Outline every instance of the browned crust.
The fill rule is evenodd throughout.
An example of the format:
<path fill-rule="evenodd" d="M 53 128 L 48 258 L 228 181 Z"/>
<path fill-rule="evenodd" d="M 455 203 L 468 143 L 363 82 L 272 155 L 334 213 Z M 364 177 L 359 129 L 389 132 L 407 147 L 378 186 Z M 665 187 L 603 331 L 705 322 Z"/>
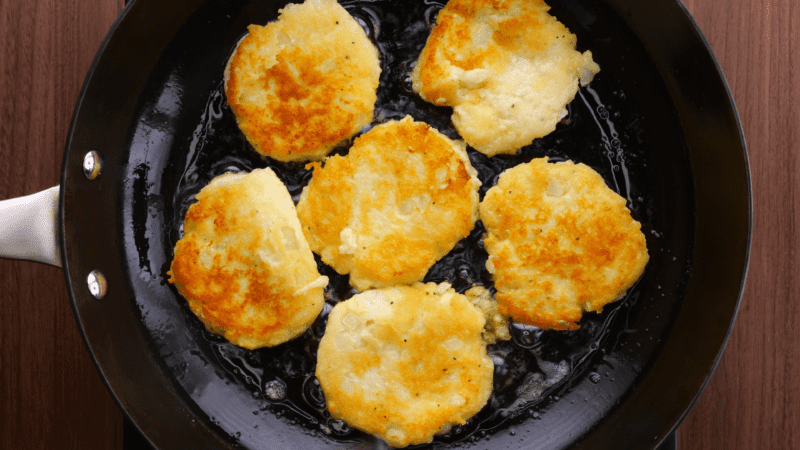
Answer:
<path fill-rule="evenodd" d="M 598 311 L 624 293 L 638 280 L 648 260 L 645 238 L 638 222 L 632 219 L 623 199 L 607 187 L 601 176 L 585 165 L 568 162 L 549 165 L 544 157 L 506 171 L 496 186 L 489 190 L 481 206 L 481 218 L 487 229 L 485 246 L 490 256 L 487 266 L 493 274 L 500 311 L 522 323 L 559 330 L 574 330 L 584 311 Z M 547 195 L 548 185 L 554 178 L 574 196 L 567 201 Z"/>
<path fill-rule="evenodd" d="M 320 25 L 319 11 L 307 5 L 290 5 L 293 14 L 282 14 L 278 21 L 263 26 L 252 25 L 230 59 L 226 72 L 226 97 L 240 128 L 254 148 L 261 154 L 283 161 L 320 160 L 338 143 L 348 138 L 372 120 L 380 69 L 377 51 L 354 19 L 335 2 L 318 1 L 326 6 L 327 22 Z M 334 44 L 313 33 L 316 26 L 341 40 Z M 301 24 L 300 8 L 309 16 L 311 30 Z M 304 42 L 282 43 L 285 35 Z"/>
<path fill-rule="evenodd" d="M 324 167 L 314 163 L 314 176 L 301 196 L 298 206 L 298 215 L 312 250 L 322 256 L 322 260 L 340 273 L 351 273 L 351 284 L 360 290 L 397 284 L 409 284 L 422 279 L 429 268 L 461 239 L 468 235 L 477 219 L 478 191 L 480 184 L 463 147 L 447 138 L 428 125 L 407 118 L 399 122 L 392 121 L 374 128 L 356 139 L 347 157 L 334 156 L 326 160 Z M 342 232 L 347 229 L 354 233 L 359 243 L 350 253 L 340 251 Z M 425 198 L 413 207 L 408 215 L 399 214 L 403 204 Z M 419 161 L 418 165 L 411 164 L 410 160 Z"/>
<path fill-rule="evenodd" d="M 187 301 L 191 309 L 210 331 L 222 335 L 232 343 L 249 349 L 277 345 L 301 334 L 321 311 L 323 303 L 322 286 L 313 256 L 305 243 L 293 242 L 294 248 L 287 249 L 282 232 L 295 233 L 299 242 L 303 238 L 298 229 L 292 229 L 292 218 L 276 220 L 274 224 L 280 230 L 268 230 L 264 224 L 264 214 L 282 215 L 294 214 L 292 202 L 286 189 L 270 170 L 271 184 L 282 189 L 271 202 L 261 203 L 262 198 L 249 198 L 247 188 L 241 187 L 246 177 L 262 176 L 258 182 L 264 182 L 263 173 L 270 169 L 240 176 L 236 181 L 228 183 L 214 181 L 197 195 L 197 202 L 189 208 L 184 221 L 184 235 L 176 245 L 168 279 Z M 287 262 L 279 259 L 281 253 L 292 257 Z"/>
<path fill-rule="evenodd" d="M 490 45 L 480 48 L 473 45 L 471 24 L 482 10 L 491 10 L 499 12 L 508 12 L 512 7 L 513 1 L 483 0 L 450 0 L 437 17 L 437 24 L 433 29 L 417 63 L 419 67 L 419 94 L 428 101 L 440 105 L 452 106 L 459 84 L 446 81 L 452 77 L 447 66 L 451 64 L 465 70 L 504 65 L 508 60 L 511 52 L 518 52 L 522 49 L 531 54 L 541 53 L 548 48 L 552 34 L 564 33 L 564 39 L 575 40 L 575 36 L 571 34 L 567 28 L 546 12 L 551 8 L 541 0 L 527 1 L 521 9 L 523 15 L 498 23 L 492 37 L 497 45 Z M 554 33 L 553 28 L 559 29 Z"/>
<path fill-rule="evenodd" d="M 577 38 L 554 17 L 548 14 L 549 6 L 541 1 L 488 1 L 452 0 L 438 13 L 437 22 L 411 73 L 412 88 L 424 99 L 437 105 L 453 107 L 452 123 L 463 138 L 476 150 L 487 155 L 512 154 L 535 139 L 551 133 L 566 112 L 565 106 L 573 100 L 580 84 L 587 85 L 600 69 L 588 51 L 582 53 L 575 50 Z"/>
<path fill-rule="evenodd" d="M 454 424 L 463 424 L 485 405 L 492 391 L 493 365 L 481 336 L 485 320 L 466 298 L 450 289 L 444 291 L 434 283 L 418 284 L 412 287 L 402 286 L 376 291 L 387 293 L 387 311 L 385 315 L 370 314 L 373 308 L 353 306 L 358 296 L 337 305 L 329 316 L 326 332 L 320 343 L 316 373 L 325 394 L 328 409 L 333 417 L 344 420 L 352 426 L 386 440 L 391 445 L 399 447 L 429 442 L 437 431 Z M 381 377 L 384 387 L 374 392 L 366 385 L 375 374 Z M 359 331 L 348 330 L 342 323 L 358 316 Z M 354 337 L 353 344 L 342 345 L 338 341 L 348 334 Z M 457 348 L 449 347 L 447 341 L 456 339 L 461 343 Z M 456 395 L 461 397 L 457 404 L 450 401 Z M 360 383 L 366 376 L 367 383 Z"/>

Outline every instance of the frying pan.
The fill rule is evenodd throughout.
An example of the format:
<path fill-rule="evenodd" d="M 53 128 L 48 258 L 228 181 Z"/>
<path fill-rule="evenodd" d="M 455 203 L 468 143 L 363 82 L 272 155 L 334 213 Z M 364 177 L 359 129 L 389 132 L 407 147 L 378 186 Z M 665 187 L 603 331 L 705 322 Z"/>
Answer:
<path fill-rule="evenodd" d="M 582 319 L 580 331 L 569 333 L 514 327 L 514 340 L 489 347 L 496 364 L 494 393 L 489 405 L 470 422 L 435 440 L 434 447 L 473 445 L 503 449 L 620 448 L 655 448 L 679 423 L 705 386 L 722 352 L 737 311 L 747 269 L 751 219 L 750 185 L 744 140 L 729 90 L 707 43 L 681 4 L 673 0 L 607 0 L 603 2 L 552 0 L 553 13 L 578 36 L 579 50 L 590 49 L 603 70 L 589 87 L 580 90 L 558 130 L 511 157 L 484 158 L 469 152 L 486 190 L 502 170 L 535 157 L 570 159 L 591 165 L 627 200 L 634 216 L 643 224 L 651 259 L 641 279 L 622 300 Z M 248 352 L 206 332 L 165 278 L 182 218 L 195 193 L 216 174 L 273 166 L 296 197 L 310 175 L 300 166 L 256 158 L 235 126 L 220 87 L 225 60 L 250 23 L 264 23 L 276 17 L 281 2 L 178 0 L 167 2 L 138 0 L 126 6 L 98 52 L 78 100 L 65 151 L 61 186 L 36 198 L 58 204 L 57 232 L 60 255 L 44 244 L 37 254 L 9 254 L 62 265 L 74 310 L 89 351 L 115 399 L 150 442 L 159 448 L 385 448 L 384 444 L 329 418 L 313 374 L 315 343 L 324 328 L 324 313 L 304 337 L 272 349 Z M 409 91 L 407 75 L 441 4 L 429 0 L 414 2 L 343 2 L 381 50 L 383 71 L 375 123 L 409 114 L 456 138 L 447 109 L 430 106 Z M 492 286 L 482 265 L 480 224 L 475 232 L 430 271 L 427 280 L 451 282 L 459 291 L 475 283 Z M 352 295 L 344 278 L 320 267 L 334 281 L 328 293 L 330 304 Z"/>

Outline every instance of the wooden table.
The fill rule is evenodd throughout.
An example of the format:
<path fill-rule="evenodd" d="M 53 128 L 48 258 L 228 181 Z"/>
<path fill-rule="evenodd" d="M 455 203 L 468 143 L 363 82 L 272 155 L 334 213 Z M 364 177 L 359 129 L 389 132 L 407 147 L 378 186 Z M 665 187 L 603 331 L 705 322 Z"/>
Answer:
<path fill-rule="evenodd" d="M 721 362 L 703 395 L 679 429 L 679 449 L 800 449 L 800 271 L 794 254 L 800 249 L 800 29 L 800 4 L 792 0 L 685 0 L 687 6 L 710 41 L 725 72 L 738 107 L 749 148 L 754 197 L 753 243 L 748 281 L 738 320 Z M 122 419 L 85 350 L 72 313 L 61 270 L 34 263 L 1 260 L 0 265 L 0 441 L 2 448 L 61 449 L 122 449 Z M 58 184 L 65 141 L 72 113 L 82 83 L 97 48 L 122 7 L 122 0 L 0 0 L 0 199 L 26 195 Z"/>

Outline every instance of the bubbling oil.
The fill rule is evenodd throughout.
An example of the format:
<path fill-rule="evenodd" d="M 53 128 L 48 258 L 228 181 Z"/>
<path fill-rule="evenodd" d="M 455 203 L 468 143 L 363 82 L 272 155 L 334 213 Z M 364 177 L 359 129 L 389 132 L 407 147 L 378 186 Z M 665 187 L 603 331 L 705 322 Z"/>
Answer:
<path fill-rule="evenodd" d="M 601 347 L 621 302 L 607 306 L 604 314 L 586 314 L 577 331 L 553 331 L 511 323 L 511 340 L 487 346 L 494 363 L 493 393 L 485 408 L 463 426 L 453 426 L 448 432 L 435 438 L 434 443 L 467 443 L 522 420 L 536 419 L 569 381 L 590 374 L 587 360 Z M 372 442 L 371 438 L 332 418 L 326 408 L 324 395 L 314 375 L 318 345 L 325 329 L 327 317 L 334 305 L 357 294 L 346 275 L 339 275 L 316 256 L 319 272 L 331 281 L 325 292 L 326 307 L 310 328 L 301 337 L 276 347 L 251 351 L 237 347 L 206 331 L 184 304 L 184 317 L 202 345 L 235 381 L 246 387 L 261 404 L 260 410 L 280 416 L 305 429 L 334 440 Z M 482 182 L 481 199 L 504 170 L 546 155 L 553 161 L 571 160 L 587 163 L 603 175 L 610 186 L 627 199 L 636 216 L 638 189 L 626 163 L 626 149 L 635 133 L 623 134 L 611 107 L 602 103 L 601 89 L 593 86 L 603 83 L 602 71 L 590 87 L 582 88 L 556 131 L 513 154 L 489 158 L 469 148 L 469 157 Z M 430 1 L 419 2 L 402 8 L 387 8 L 383 2 L 342 2 L 380 51 L 382 71 L 373 124 L 362 129 L 362 133 L 380 123 L 408 115 L 429 124 L 451 138 L 460 138 L 450 119 L 452 109 L 428 104 L 411 90 L 410 73 L 443 4 Z M 295 203 L 313 174 L 300 163 L 285 163 L 258 156 L 239 130 L 226 102 L 221 74 L 217 87 L 211 91 L 188 146 L 186 163 L 173 197 L 171 225 L 168 230 L 170 251 L 182 234 L 182 221 L 197 192 L 215 177 L 227 172 L 245 172 L 269 166 L 286 185 Z M 431 268 L 423 281 L 449 282 L 460 294 L 476 284 L 494 291 L 493 282 L 485 266 L 487 254 L 483 247 L 484 227 L 479 220 L 471 234 Z M 352 140 L 340 144 L 333 153 L 346 154 Z"/>

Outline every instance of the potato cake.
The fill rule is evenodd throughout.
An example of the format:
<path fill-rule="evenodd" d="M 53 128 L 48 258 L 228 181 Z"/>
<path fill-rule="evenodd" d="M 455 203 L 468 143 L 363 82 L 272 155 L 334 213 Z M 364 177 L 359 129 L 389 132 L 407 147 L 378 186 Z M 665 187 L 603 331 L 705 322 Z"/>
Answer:
<path fill-rule="evenodd" d="M 242 131 L 257 152 L 281 161 L 320 160 L 338 143 L 350 137 L 372 121 L 380 72 L 378 51 L 352 16 L 334 0 L 307 0 L 302 5 L 291 4 L 282 9 L 279 19 L 264 26 L 250 25 L 248 34 L 240 41 L 225 70 L 225 89 L 228 102 Z"/>
<path fill-rule="evenodd" d="M 249 349 L 281 344 L 303 333 L 319 314 L 324 304 L 323 291 L 329 280 L 318 273 L 316 263 L 300 228 L 293 203 L 285 186 L 270 169 L 257 169 L 248 174 L 225 174 L 215 178 L 196 195 L 197 202 L 190 207 L 184 220 L 184 235 L 176 244 L 169 279 L 187 301 L 191 309 L 211 332 L 220 334 L 234 344 Z"/>
<path fill-rule="evenodd" d="M 568 161 L 550 164 L 545 157 L 509 169 L 500 175 L 497 185 L 489 189 L 480 207 L 480 217 L 487 230 L 484 243 L 489 256 L 486 265 L 494 280 L 499 311 L 521 323 L 559 330 L 574 330 L 584 311 L 601 311 L 603 306 L 621 297 L 640 277 L 648 260 L 646 242 L 639 223 L 632 218 L 624 199 L 607 187 L 602 177 L 588 166 Z"/>
<path fill-rule="evenodd" d="M 422 279 L 432 265 L 451 250 L 459 240 L 469 235 L 477 219 L 479 181 L 475 169 L 471 165 L 463 142 L 451 140 L 428 125 L 407 117 L 400 121 L 390 121 L 376 127 L 356 139 L 347 156 L 334 155 L 322 163 L 309 164 L 314 168 L 313 177 L 302 193 L 297 208 L 299 218 L 312 250 L 340 274 L 350 274 L 350 285 L 361 291 L 374 287 L 384 287 L 396 284 L 411 284 Z"/>
<path fill-rule="evenodd" d="M 493 381 L 493 364 L 481 335 L 485 321 L 483 314 L 474 307 L 466 297 L 457 293 L 446 283 L 417 283 L 413 287 L 402 286 L 366 291 L 336 305 L 329 315 L 325 333 L 320 342 L 316 372 L 332 417 L 343 420 L 351 426 L 378 437 L 395 447 L 429 443 L 437 432 L 448 430 L 452 425 L 463 424 L 486 404 L 491 393 Z"/>
<path fill-rule="evenodd" d="M 470 146 L 487 155 L 512 154 L 535 139 L 549 134 L 566 114 L 566 105 L 574 99 L 579 83 L 586 86 L 601 69 L 593 60 L 590 50 L 582 53 L 575 50 L 577 39 L 564 25 L 548 13 L 549 7 L 541 0 L 450 0 L 439 13 L 434 27 L 412 73 L 413 89 L 429 102 L 453 107 L 452 121 L 458 131 Z"/>

